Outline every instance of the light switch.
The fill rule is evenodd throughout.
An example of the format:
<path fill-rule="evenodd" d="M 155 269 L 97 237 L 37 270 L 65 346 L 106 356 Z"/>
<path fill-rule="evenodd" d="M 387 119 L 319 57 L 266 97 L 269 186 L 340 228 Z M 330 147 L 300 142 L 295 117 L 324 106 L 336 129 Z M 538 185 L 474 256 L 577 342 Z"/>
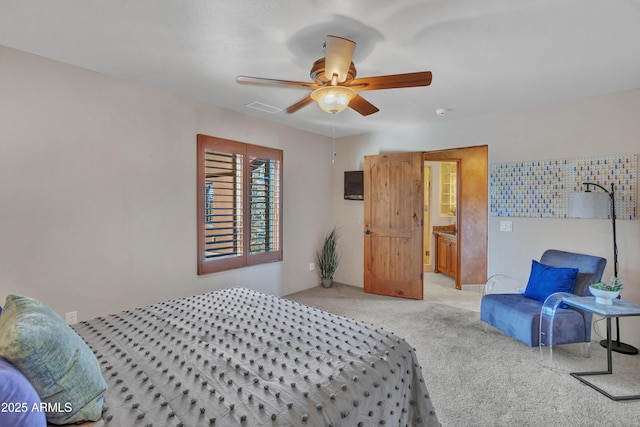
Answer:
<path fill-rule="evenodd" d="M 500 221 L 500 231 L 503 232 L 512 232 L 512 221 Z"/>

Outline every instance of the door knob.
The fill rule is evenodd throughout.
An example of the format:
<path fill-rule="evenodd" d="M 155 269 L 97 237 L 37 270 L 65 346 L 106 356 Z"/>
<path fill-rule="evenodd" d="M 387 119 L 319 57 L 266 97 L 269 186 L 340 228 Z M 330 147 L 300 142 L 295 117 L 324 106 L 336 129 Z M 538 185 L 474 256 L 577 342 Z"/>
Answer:
<path fill-rule="evenodd" d="M 370 233 L 371 235 L 371 231 L 368 229 L 366 229 L 365 232 L 365 234 L 369 235 Z"/>

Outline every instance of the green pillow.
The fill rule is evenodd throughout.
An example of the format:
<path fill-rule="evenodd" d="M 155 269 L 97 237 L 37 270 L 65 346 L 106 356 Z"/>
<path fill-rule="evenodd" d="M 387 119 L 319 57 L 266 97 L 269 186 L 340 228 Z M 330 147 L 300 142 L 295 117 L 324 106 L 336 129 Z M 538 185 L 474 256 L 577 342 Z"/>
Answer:
<path fill-rule="evenodd" d="M 27 378 L 37 391 L 40 398 L 52 411 L 46 414 L 48 423 L 63 424 L 98 420 L 101 416 L 104 396 L 107 386 L 102 376 L 98 362 L 88 346 L 55 312 L 45 305 L 31 298 L 11 294 L 6 298 L 6 302 L 0 317 L 0 355 L 17 367 Z"/>

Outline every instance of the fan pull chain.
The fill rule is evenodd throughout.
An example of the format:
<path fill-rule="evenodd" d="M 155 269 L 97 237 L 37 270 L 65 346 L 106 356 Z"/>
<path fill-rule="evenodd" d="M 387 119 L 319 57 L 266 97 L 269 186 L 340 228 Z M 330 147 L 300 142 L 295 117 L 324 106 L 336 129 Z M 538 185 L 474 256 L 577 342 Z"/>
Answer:
<path fill-rule="evenodd" d="M 335 165 L 336 155 L 335 134 L 335 118 L 336 114 L 332 114 L 332 134 L 333 144 L 332 161 L 332 165 Z"/>

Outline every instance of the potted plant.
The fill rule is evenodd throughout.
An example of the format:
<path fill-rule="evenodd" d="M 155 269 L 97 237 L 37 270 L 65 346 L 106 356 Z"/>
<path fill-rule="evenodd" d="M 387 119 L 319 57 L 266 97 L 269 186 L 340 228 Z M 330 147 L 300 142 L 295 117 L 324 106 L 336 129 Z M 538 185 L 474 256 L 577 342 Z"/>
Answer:
<path fill-rule="evenodd" d="M 612 305 L 612 299 L 619 297 L 619 291 L 624 287 L 617 276 L 612 276 L 609 283 L 597 282 L 594 283 L 589 286 L 589 289 L 592 295 L 596 296 L 596 302 L 607 305 Z"/>
<path fill-rule="evenodd" d="M 335 226 L 325 237 L 323 244 L 320 250 L 317 250 L 315 260 L 316 260 L 317 272 L 321 280 L 322 287 L 329 288 L 333 285 L 333 276 L 338 266 L 340 259 L 340 252 L 337 244 L 339 236 L 338 230 Z"/>

